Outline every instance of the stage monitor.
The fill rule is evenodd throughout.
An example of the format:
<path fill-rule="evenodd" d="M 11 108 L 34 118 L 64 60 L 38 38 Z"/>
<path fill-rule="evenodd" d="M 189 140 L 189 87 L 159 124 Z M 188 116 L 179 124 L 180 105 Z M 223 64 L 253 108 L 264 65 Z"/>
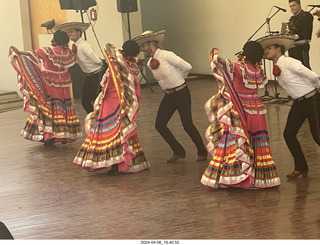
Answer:
<path fill-rule="evenodd" d="M 117 8 L 118 12 L 123 13 L 135 12 L 138 11 L 137 0 L 117 0 Z"/>
<path fill-rule="evenodd" d="M 89 7 L 96 6 L 96 0 L 59 0 L 60 4 L 60 8 L 63 9 L 81 10 L 88 10 Z"/>

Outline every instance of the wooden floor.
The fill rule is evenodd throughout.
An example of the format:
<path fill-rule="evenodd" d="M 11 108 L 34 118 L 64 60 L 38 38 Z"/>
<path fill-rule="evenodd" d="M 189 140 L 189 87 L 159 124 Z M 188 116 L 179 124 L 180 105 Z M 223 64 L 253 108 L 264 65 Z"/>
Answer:
<path fill-rule="evenodd" d="M 310 167 L 309 180 L 287 181 L 285 175 L 293 170 L 293 161 L 282 136 L 287 114 L 290 108 L 290 103 L 282 104 L 274 100 L 266 103 L 268 111 L 267 120 L 273 155 L 282 184 L 277 188 L 254 191 L 235 189 L 222 189 L 214 190 L 201 184 L 200 179 L 209 161 L 196 164 L 196 148 L 182 128 L 180 121 L 176 113 L 168 125 L 187 150 L 187 158 L 174 164 L 167 164 L 166 160 L 173 154 L 168 146 L 156 131 L 154 125 L 157 108 L 163 95 L 158 86 L 153 86 L 154 94 L 148 87 L 142 88 L 141 107 L 138 116 L 138 135 L 147 158 L 151 165 L 150 169 L 139 173 L 124 175 L 109 175 L 106 170 L 94 173 L 90 173 L 73 164 L 73 159 L 85 138 L 68 145 L 58 144 L 51 148 L 46 148 L 42 144 L 25 140 L 19 134 L 26 121 L 27 115 L 22 109 L 0 113 L 1 156 L 0 163 L 0 219 L 8 228 L 15 239 L 207 239 L 320 239 L 320 149 L 312 139 L 307 123 L 302 127 L 299 137 Z M 204 104 L 217 90 L 216 82 L 209 77 L 188 82 L 192 95 L 192 106 L 194 122 L 206 142 L 204 134 L 209 123 L 204 110 Z M 74 105 L 83 125 L 85 113 L 78 100 Z M 269 87 L 269 93 L 274 96 L 273 87 Z M 287 96 L 281 89 L 280 96 Z"/>

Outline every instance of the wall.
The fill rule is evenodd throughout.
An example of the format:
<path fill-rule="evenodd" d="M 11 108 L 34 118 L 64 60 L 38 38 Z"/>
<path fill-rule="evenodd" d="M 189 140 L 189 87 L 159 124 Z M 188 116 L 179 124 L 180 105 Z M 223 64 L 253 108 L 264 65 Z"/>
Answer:
<path fill-rule="evenodd" d="M 87 37 L 87 41 L 92 45 L 97 54 L 101 57 L 104 57 L 100 49 L 101 46 L 102 51 L 104 46 L 107 43 L 113 43 L 116 47 L 121 48 L 124 41 L 128 39 L 128 34 L 126 30 L 127 22 L 126 18 L 126 14 L 119 13 L 117 10 L 117 0 L 96 0 L 97 4 L 96 8 L 98 15 L 98 21 L 92 22 L 93 30 L 90 26 L 86 32 Z M 141 18 L 140 11 L 128 14 L 131 22 L 131 34 L 134 35 L 141 32 Z M 68 21 L 81 21 L 81 15 L 75 11 L 68 10 Z M 87 13 L 83 15 L 85 23 L 90 23 Z M 94 30 L 97 37 L 97 39 L 94 34 Z M 139 5 L 137 9 L 140 9 Z M 100 47 L 99 47 L 98 41 L 100 44 Z"/>
<path fill-rule="evenodd" d="M 33 49 L 36 49 L 40 47 L 39 42 L 39 35 L 48 33 L 46 28 L 41 26 L 41 24 L 53 19 L 55 19 L 56 26 L 67 21 L 66 11 L 61 10 L 59 0 L 28 0 L 29 2 L 30 14 L 30 18 L 32 34 L 32 41 Z M 55 30 L 53 27 L 53 33 Z M 47 46 L 50 42 L 46 44 Z"/>
<path fill-rule="evenodd" d="M 243 44 L 256 32 L 260 26 L 278 10 L 271 7 L 275 5 L 288 10 L 286 12 L 280 11 L 270 20 L 270 27 L 271 31 L 280 31 L 281 26 L 281 22 L 287 22 L 291 15 L 288 5 L 288 0 L 270 0 L 266 1 L 244 0 L 240 1 L 236 0 L 171 0 L 141 0 L 142 16 L 142 26 L 143 30 L 149 29 L 156 30 L 166 28 L 166 36 L 164 44 L 164 48 L 174 51 L 179 55 L 191 63 L 193 67 L 191 73 L 207 74 L 211 74 L 210 70 L 208 54 L 213 47 L 218 47 L 221 51 L 221 56 L 232 59 L 236 59 L 235 54 L 242 49 Z M 320 27 L 320 23 L 315 18 L 313 39 L 311 42 L 311 66 L 314 71 L 320 75 L 320 59 L 319 55 L 320 44 L 320 40 L 315 37 L 316 30 Z M 261 30 L 251 39 L 254 40 L 265 35 L 267 31 L 267 24 L 261 28 Z M 310 8 L 305 8 L 306 4 L 310 4 L 306 0 L 302 0 L 302 7 L 309 12 Z"/>
<path fill-rule="evenodd" d="M 24 43 L 24 37 L 28 40 L 28 36 L 23 31 L 22 19 L 24 23 L 28 23 L 28 18 L 25 18 L 25 11 L 29 12 L 28 11 L 28 5 L 25 5 L 25 0 L 16 0 L 11 0 L 9 4 L 5 4 L 9 1 L 4 0 L 0 0 L 1 6 L 5 6 L 0 16 L 0 22 L 2 23 L 0 26 L 0 32 L 2 33 L 2 37 L 0 40 L 0 90 L 18 90 L 17 81 L 17 76 L 10 63 L 9 64 L 8 55 L 9 47 L 14 46 L 20 49 L 30 48 L 31 39 L 30 39 Z M 20 12 L 20 6 L 24 6 Z"/>
<path fill-rule="evenodd" d="M 208 53 L 214 47 L 220 48 L 222 57 L 235 59 L 235 55 L 249 38 L 276 10 L 273 5 L 287 9 L 287 13 L 280 11 L 270 20 L 272 31 L 280 30 L 281 22 L 286 22 L 291 16 L 287 0 L 277 0 L 259 1 L 259 5 L 255 0 L 229 1 L 219 0 L 138 0 L 138 12 L 130 13 L 131 34 L 133 38 L 148 29 L 156 30 L 166 28 L 166 38 L 164 44 L 165 48 L 174 51 L 193 65 L 192 73 L 211 74 Z M 19 49 L 30 50 L 30 25 L 26 16 L 28 11 L 27 0 L 11 0 L 9 5 L 7 0 L 0 0 L 5 9 L 0 17 L 1 23 L 6 23 L 10 21 L 10 25 L 1 24 L 1 29 L 5 36 L 0 42 L 1 55 L 0 60 L 0 90 L 17 90 L 17 84 L 16 75 L 7 59 L 8 49 L 11 44 Z M 117 0 L 97 0 L 98 20 L 93 24 L 101 47 L 108 42 L 120 47 L 124 41 L 128 39 L 128 34 L 125 27 L 127 23 L 126 14 L 122 14 L 117 11 Z M 311 68 L 320 75 L 320 40 L 314 37 L 311 43 Z M 87 30 L 88 39 L 100 57 L 103 57 L 102 53 L 91 28 Z M 62 10 L 62 17 L 65 13 L 68 21 L 81 21 L 80 14 L 73 10 Z M 267 24 L 254 36 L 253 40 L 259 37 L 264 36 L 267 30 Z M 314 20 L 314 34 L 320 26 L 320 22 Z M 45 0 L 48 1 L 57 2 L 60 0 Z M 89 21 L 85 13 L 85 22 Z M 303 0 L 302 4 L 305 10 L 305 5 Z M 37 11 L 34 15 L 40 14 Z M 25 5 L 20 6 L 20 2 Z"/>
<path fill-rule="evenodd" d="M 61 10 L 59 0 L 0 0 L 1 6 L 5 6 L 4 10 L 0 16 L 1 26 L 1 32 L 5 38 L 0 39 L 0 50 L 1 54 L 0 59 L 0 90 L 9 90 L 18 91 L 17 80 L 17 76 L 8 60 L 8 52 L 10 45 L 15 46 L 21 50 L 31 50 L 40 46 L 48 45 L 53 34 L 46 34 L 46 28 L 40 28 L 40 24 L 53 18 L 57 20 L 56 26 L 65 21 L 81 21 L 81 17 L 80 13 L 73 10 Z M 117 47 L 121 48 L 123 42 L 128 39 L 128 34 L 125 28 L 126 22 L 126 14 L 122 14 L 117 11 L 117 0 L 96 0 L 97 4 L 96 8 L 98 13 L 98 20 L 92 23 L 97 37 L 97 40 L 91 27 L 86 32 L 88 41 L 93 47 L 99 57 L 103 58 L 103 53 L 99 50 L 108 42 L 113 44 Z M 137 35 L 141 33 L 141 25 L 140 4 L 138 1 L 138 12 L 130 13 L 131 29 L 132 36 Z M 84 21 L 89 22 L 86 12 L 84 15 Z M 29 15 L 29 2 L 32 9 Z M 7 25 L 4 23 L 11 23 Z M 98 44 L 99 40 L 100 48 Z"/>

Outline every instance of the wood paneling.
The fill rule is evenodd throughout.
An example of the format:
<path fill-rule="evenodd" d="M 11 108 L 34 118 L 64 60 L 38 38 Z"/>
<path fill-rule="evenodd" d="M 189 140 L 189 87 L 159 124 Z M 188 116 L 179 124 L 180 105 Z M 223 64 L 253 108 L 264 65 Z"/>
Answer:
<path fill-rule="evenodd" d="M 38 35 L 47 33 L 46 28 L 39 26 L 43 23 L 55 18 L 56 26 L 61 24 L 67 22 L 67 14 L 66 10 L 61 10 L 59 0 L 29 0 L 30 17 L 32 37 L 32 41 L 33 49 L 39 48 L 39 40 Z M 50 44 L 48 42 L 48 47 Z"/>

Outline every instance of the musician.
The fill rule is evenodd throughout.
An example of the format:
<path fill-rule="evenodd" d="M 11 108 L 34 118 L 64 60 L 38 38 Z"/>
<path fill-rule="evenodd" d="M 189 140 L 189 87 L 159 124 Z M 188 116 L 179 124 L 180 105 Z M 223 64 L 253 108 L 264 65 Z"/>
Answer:
<path fill-rule="evenodd" d="M 311 41 L 312 32 L 313 28 L 313 18 L 312 14 L 303 10 L 302 9 L 300 0 L 289 0 L 289 5 L 291 13 L 294 15 L 290 17 L 289 23 L 292 34 L 297 34 L 299 37 L 295 42 L 293 47 L 287 51 L 290 57 L 300 60 L 307 68 L 311 69 L 309 61 L 309 54 L 310 46 L 309 42 Z"/>

